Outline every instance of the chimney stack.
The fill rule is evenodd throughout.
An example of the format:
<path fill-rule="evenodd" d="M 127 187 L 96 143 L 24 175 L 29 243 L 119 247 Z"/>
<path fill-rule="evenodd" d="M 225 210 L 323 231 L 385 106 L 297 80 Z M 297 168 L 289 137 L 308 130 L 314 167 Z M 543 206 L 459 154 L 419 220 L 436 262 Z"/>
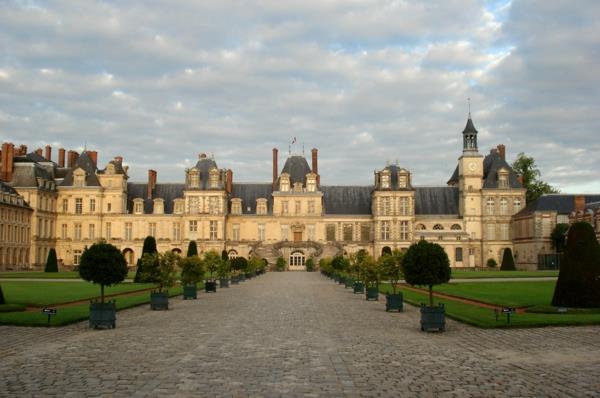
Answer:
<path fill-rule="evenodd" d="M 585 196 L 583 195 L 576 195 L 574 198 L 574 210 L 575 212 L 584 211 L 586 203 Z"/>
<path fill-rule="evenodd" d="M 313 173 L 317 175 L 317 186 L 321 185 L 320 184 L 320 177 L 318 171 L 318 149 L 314 147 L 311 151 L 312 155 L 312 173 Z"/>
<path fill-rule="evenodd" d="M 88 155 L 93 162 L 95 167 L 97 167 L 97 151 L 87 151 Z"/>
<path fill-rule="evenodd" d="M 505 155 L 506 149 L 504 144 L 501 144 L 497 146 L 497 148 L 498 152 L 502 159 L 505 160 Z"/>
<path fill-rule="evenodd" d="M 123 157 L 121 156 L 115 156 L 114 159 L 114 161 L 118 163 L 122 163 L 123 161 Z"/>
<path fill-rule="evenodd" d="M 27 145 L 21 144 L 23 145 L 20 145 L 18 150 L 16 154 L 18 156 L 26 156 L 27 154 Z"/>
<path fill-rule="evenodd" d="M 518 175 L 517 180 L 518 178 L 518 180 L 522 187 L 523 185 L 524 187 L 524 176 L 522 175 Z"/>
<path fill-rule="evenodd" d="M 52 147 L 50 145 L 46 145 L 45 148 L 45 158 L 49 161 L 53 160 L 52 159 Z"/>
<path fill-rule="evenodd" d="M 79 155 L 76 151 L 70 150 L 69 150 L 67 154 L 67 158 L 68 166 L 69 168 L 73 168 L 79 156 Z"/>
<path fill-rule="evenodd" d="M 7 182 L 11 182 L 14 168 L 14 145 L 11 143 L 3 143 L 1 153 L 1 164 L 0 162 L 1 170 L 0 179 Z"/>
<path fill-rule="evenodd" d="M 274 192 L 276 189 L 276 184 L 278 176 L 278 150 L 277 148 L 273 148 L 273 175 L 272 188 Z"/>
<path fill-rule="evenodd" d="M 65 149 L 63 148 L 59 148 L 58 159 L 58 163 L 59 167 L 64 168 L 65 164 Z"/>
<path fill-rule="evenodd" d="M 233 173 L 231 169 L 227 169 L 226 174 L 226 192 L 231 195 L 232 191 L 233 177 Z"/>
<path fill-rule="evenodd" d="M 147 198 L 152 200 L 153 193 L 155 189 L 157 181 L 157 171 L 150 169 L 149 168 L 148 173 Z"/>
<path fill-rule="evenodd" d="M 37 150 L 35 151 L 37 155 L 42 156 L 43 156 L 43 152 L 42 148 L 37 148 L 39 149 L 35 149 Z"/>

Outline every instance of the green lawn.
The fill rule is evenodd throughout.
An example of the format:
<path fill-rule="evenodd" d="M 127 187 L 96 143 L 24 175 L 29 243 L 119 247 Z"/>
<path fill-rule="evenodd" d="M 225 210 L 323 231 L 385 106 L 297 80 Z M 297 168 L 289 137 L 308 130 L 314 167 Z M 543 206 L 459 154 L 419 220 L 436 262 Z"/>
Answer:
<path fill-rule="evenodd" d="M 17 304 L 35 306 L 46 306 L 97 297 L 100 295 L 100 287 L 91 283 L 76 281 L 69 282 L 49 281 L 23 281 L 16 280 L 12 281 L 3 281 L 1 284 L 7 304 Z M 105 288 L 105 294 L 112 294 L 128 292 L 149 288 L 154 284 L 139 284 L 127 283 Z"/>
<path fill-rule="evenodd" d="M 0 325 L 37 326 L 48 326 L 47 319 L 47 315 L 37 312 L 22 312 L 0 313 Z M 88 319 L 89 317 L 89 304 L 83 304 L 74 306 L 59 308 L 57 315 L 51 317 L 51 321 L 50 326 L 61 326 Z M 150 292 L 143 292 L 139 294 L 125 297 L 120 297 L 116 298 L 117 309 L 120 310 L 149 303 L 150 299 Z M 181 294 L 181 288 L 177 287 L 169 289 L 170 296 L 176 296 Z M 117 315 L 117 328 L 119 320 Z"/>
<path fill-rule="evenodd" d="M 468 282 L 445 284 L 434 287 L 435 291 L 472 299 L 492 304 L 511 307 L 522 307 L 536 305 L 547 305 L 551 302 L 556 281 L 508 281 L 506 282 Z"/>
<path fill-rule="evenodd" d="M 29 278 L 34 279 L 80 279 L 78 272 L 72 271 L 51 272 L 27 271 L 20 271 L 18 272 L 0 272 L 0 278 L 23 279 Z M 135 272 L 129 272 L 127 278 L 132 280 L 135 276 Z"/>
<path fill-rule="evenodd" d="M 495 314 L 493 310 L 454 301 L 435 298 L 435 303 L 444 303 L 448 317 L 465 323 L 484 328 L 529 327 L 583 325 L 600 324 L 600 313 L 570 313 L 552 314 L 534 313 L 512 314 L 511 323 L 507 324 L 506 317 L 501 314 L 497 322 L 495 318 Z M 545 298 L 536 299 L 533 294 L 524 296 L 516 299 L 510 298 L 515 303 L 530 303 L 534 301 L 545 301 L 548 297 L 549 287 L 547 282 L 542 281 L 538 282 L 511 282 L 511 284 L 526 284 L 515 288 L 521 291 L 527 287 L 526 285 L 535 283 L 545 285 L 535 288 L 541 291 Z M 405 302 L 418 306 L 429 301 L 426 293 L 415 292 L 401 288 Z M 479 283 L 491 289 L 496 285 L 505 285 L 509 283 Z M 391 286 L 386 284 L 380 287 L 382 293 L 391 292 Z M 491 297 L 487 295 L 478 295 L 471 290 L 470 298 L 479 297 L 480 301 L 484 297 Z M 505 298 L 499 298 L 496 302 L 507 300 L 507 293 L 497 288 L 500 293 Z M 434 287 L 434 291 L 440 291 L 451 285 L 442 285 Z M 468 285 L 480 285 L 475 282 Z"/>
<path fill-rule="evenodd" d="M 520 278 L 543 277 L 558 277 L 558 270 L 544 271 L 489 271 L 487 270 L 483 271 L 461 270 L 452 270 L 452 279 L 456 279 L 463 278 L 467 279 L 490 278 Z"/>

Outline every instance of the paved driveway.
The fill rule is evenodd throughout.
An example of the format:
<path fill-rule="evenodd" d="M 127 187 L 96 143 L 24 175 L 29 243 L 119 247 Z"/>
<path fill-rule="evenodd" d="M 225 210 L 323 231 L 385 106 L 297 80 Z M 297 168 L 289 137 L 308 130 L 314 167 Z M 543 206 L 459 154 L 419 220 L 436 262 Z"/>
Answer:
<path fill-rule="evenodd" d="M 513 330 L 481 330 L 450 321 L 446 334 L 427 334 L 419 331 L 417 309 L 409 306 L 403 314 L 385 313 L 383 303 L 369 302 L 315 273 L 269 273 L 212 295 L 202 294 L 197 301 L 175 300 L 169 312 L 151 312 L 146 306 L 118 313 L 117 330 L 89 331 L 85 322 L 60 329 L 0 327 L 0 396 L 124 396 L 323 397 L 337 396 L 400 397 L 536 397 L 545 396 L 600 397 L 600 327 L 552 328 Z"/>

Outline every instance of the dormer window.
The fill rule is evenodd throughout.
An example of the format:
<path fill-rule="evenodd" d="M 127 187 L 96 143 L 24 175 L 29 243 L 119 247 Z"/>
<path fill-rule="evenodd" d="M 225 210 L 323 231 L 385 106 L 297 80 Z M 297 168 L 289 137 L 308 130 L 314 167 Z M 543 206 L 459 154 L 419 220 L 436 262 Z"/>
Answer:
<path fill-rule="evenodd" d="M 214 188 L 218 188 L 219 176 L 219 172 L 216 168 L 212 168 L 209 173 L 209 188 L 214 189 Z"/>
<path fill-rule="evenodd" d="M 380 184 L 381 189 L 389 189 L 390 187 L 390 174 L 388 169 L 385 170 L 381 172 L 380 182 L 381 186 Z"/>
<path fill-rule="evenodd" d="M 307 177 L 307 191 L 310 192 L 315 192 L 316 190 L 316 175 L 313 173 L 309 173 L 311 174 L 307 174 L 306 179 Z"/>
<path fill-rule="evenodd" d="M 290 183 L 289 174 L 283 172 L 280 178 L 280 191 L 284 192 L 288 192 L 290 189 Z"/>
<path fill-rule="evenodd" d="M 135 199 L 134 200 L 134 214 L 143 214 L 144 212 L 144 206 L 143 199 L 139 198 Z"/>
<path fill-rule="evenodd" d="M 106 174 L 115 174 L 115 168 L 114 164 L 110 163 L 107 166 L 106 170 Z"/>
<path fill-rule="evenodd" d="M 183 214 L 184 210 L 184 200 L 180 198 L 174 200 L 174 213 L 177 214 Z"/>
<path fill-rule="evenodd" d="M 508 180 L 509 182 L 508 175 L 508 171 L 505 169 L 500 169 L 498 172 L 498 188 L 500 188 L 505 189 L 509 187 Z"/>
<path fill-rule="evenodd" d="M 188 183 L 190 188 L 200 188 L 200 174 L 198 169 L 194 168 L 193 168 L 188 171 Z"/>
<path fill-rule="evenodd" d="M 264 198 L 259 198 L 258 200 L 257 198 L 257 203 L 256 214 L 259 215 L 266 215 L 267 213 L 267 200 Z"/>
<path fill-rule="evenodd" d="M 409 174 L 407 170 L 403 169 L 401 169 L 398 175 L 398 188 L 403 189 L 407 188 L 409 184 Z"/>
<path fill-rule="evenodd" d="M 86 172 L 81 169 L 77 169 L 73 174 L 73 185 L 77 187 L 84 187 L 85 185 L 85 173 Z"/>
<path fill-rule="evenodd" d="M 303 187 L 301 182 L 295 182 L 293 186 L 293 191 L 296 192 L 301 192 L 303 191 Z"/>
<path fill-rule="evenodd" d="M 153 209 L 153 213 L 156 214 L 164 214 L 164 200 L 160 198 L 156 198 L 158 199 L 154 199 Z"/>
<path fill-rule="evenodd" d="M 238 198 L 234 198 L 236 199 L 232 199 L 231 212 L 232 214 L 237 215 L 241 215 L 242 213 L 242 199 Z"/>

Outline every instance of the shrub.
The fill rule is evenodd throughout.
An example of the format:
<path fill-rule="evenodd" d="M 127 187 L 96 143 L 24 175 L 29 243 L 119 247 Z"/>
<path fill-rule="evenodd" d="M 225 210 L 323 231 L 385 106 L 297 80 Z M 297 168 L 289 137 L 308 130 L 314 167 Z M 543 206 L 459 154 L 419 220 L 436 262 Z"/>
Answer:
<path fill-rule="evenodd" d="M 497 263 L 495 259 L 493 258 L 488 258 L 488 260 L 486 262 L 487 267 L 491 268 L 495 268 L 497 267 Z"/>
<path fill-rule="evenodd" d="M 325 258 L 321 258 L 319 261 L 319 267 L 324 274 L 329 275 L 332 273 L 333 269 L 331 265 L 331 258 L 327 257 Z"/>
<path fill-rule="evenodd" d="M 198 256 L 193 256 L 191 257 L 184 257 L 179 259 L 179 266 L 181 270 L 180 277 L 181 283 L 188 286 L 191 285 L 195 286 L 198 282 L 202 280 L 204 275 L 204 268 L 203 264 L 201 260 Z"/>
<path fill-rule="evenodd" d="M 238 274 L 245 270 L 247 266 L 247 260 L 243 257 L 236 257 L 230 260 L 230 265 L 232 270 L 236 271 Z"/>
<path fill-rule="evenodd" d="M 280 256 L 280 257 L 277 258 L 276 263 L 276 270 L 282 272 L 280 271 L 284 271 L 287 264 L 284 258 Z"/>
<path fill-rule="evenodd" d="M 209 273 L 209 278 L 211 281 L 215 280 L 213 276 L 217 271 L 221 265 L 222 261 L 221 256 L 215 251 L 211 250 L 204 254 L 203 262 L 206 269 Z"/>
<path fill-rule="evenodd" d="M 101 302 L 104 303 L 104 287 L 114 285 L 123 281 L 127 275 L 128 270 L 125 258 L 118 248 L 108 243 L 101 242 L 94 244 L 89 248 L 83 252 L 79 266 L 79 274 L 81 278 L 85 280 L 101 286 Z"/>
<path fill-rule="evenodd" d="M 2 305 L 6 304 L 4 295 L 2 289 L 1 284 L 0 287 L 0 305 Z"/>
<path fill-rule="evenodd" d="M 600 306 L 600 245 L 597 240 L 592 226 L 585 222 L 578 222 L 571 225 L 568 234 L 563 261 L 560 267 L 559 276 L 556 284 L 552 301 L 552 306 L 588 308 Z"/>
<path fill-rule="evenodd" d="M 221 256 L 222 260 L 229 260 L 228 252 L 224 249 L 223 251 L 222 249 Z"/>
<path fill-rule="evenodd" d="M 397 287 L 402 276 L 402 261 L 404 253 L 398 250 L 394 250 L 391 255 L 385 255 L 380 257 L 379 262 L 380 262 L 382 278 L 387 278 L 392 286 L 393 294 L 396 294 Z"/>
<path fill-rule="evenodd" d="M 198 252 L 197 245 L 195 240 L 191 240 L 188 245 L 187 253 L 186 255 L 187 257 L 198 256 Z"/>
<path fill-rule="evenodd" d="M 506 248 L 504 251 L 501 265 L 500 270 L 503 271 L 512 271 L 516 270 L 514 259 L 512 254 L 512 250 L 510 248 Z"/>
<path fill-rule="evenodd" d="M 223 259 L 223 256 L 221 256 L 221 260 L 219 264 L 218 265 L 216 272 L 218 277 L 223 279 L 229 277 L 231 270 L 231 264 L 229 260 L 227 259 Z"/>
<path fill-rule="evenodd" d="M 428 286 L 429 292 L 429 304 L 433 307 L 433 286 L 439 284 L 448 282 L 451 275 L 450 263 L 447 254 L 440 245 L 423 240 L 419 242 L 411 245 L 405 254 L 402 263 L 404 276 L 407 283 L 411 285 L 424 286 Z"/>
<path fill-rule="evenodd" d="M 155 238 L 151 236 L 147 236 L 144 240 L 141 258 L 138 259 L 136 266 L 136 274 L 134 278 L 134 282 L 138 283 L 145 282 L 152 282 L 150 281 L 146 281 L 141 279 L 140 268 L 141 270 L 141 261 L 145 253 L 146 254 L 152 254 L 157 253 L 157 249 L 156 242 Z"/>
<path fill-rule="evenodd" d="M 168 251 L 163 254 L 156 253 L 152 254 L 144 254 L 142 258 L 141 276 L 143 280 L 151 281 L 158 284 L 158 291 L 161 292 L 165 288 L 171 287 L 175 284 L 176 278 L 176 266 L 179 261 L 179 256 L 171 251 Z"/>
<path fill-rule="evenodd" d="M 350 265 L 350 264 L 349 260 L 340 255 L 336 256 L 332 259 L 331 264 L 332 268 L 339 273 L 341 273 L 349 269 Z"/>
<path fill-rule="evenodd" d="M 378 287 L 379 282 L 381 278 L 382 272 L 381 266 L 379 262 L 375 261 L 372 256 L 366 255 L 362 260 L 360 264 L 360 271 L 363 276 L 364 280 L 366 286 L 371 287 Z"/>
<path fill-rule="evenodd" d="M 306 269 L 307 272 L 311 272 L 314 271 L 314 262 L 313 258 L 308 258 L 305 263 Z"/>
<path fill-rule="evenodd" d="M 51 248 L 48 254 L 47 261 L 46 263 L 44 272 L 58 272 L 58 264 L 57 259 L 56 252 L 54 248 Z"/>
<path fill-rule="evenodd" d="M 263 259 L 261 257 L 254 255 L 252 255 L 249 260 L 246 268 L 247 272 L 251 273 L 255 273 L 261 270 L 264 265 Z"/>

